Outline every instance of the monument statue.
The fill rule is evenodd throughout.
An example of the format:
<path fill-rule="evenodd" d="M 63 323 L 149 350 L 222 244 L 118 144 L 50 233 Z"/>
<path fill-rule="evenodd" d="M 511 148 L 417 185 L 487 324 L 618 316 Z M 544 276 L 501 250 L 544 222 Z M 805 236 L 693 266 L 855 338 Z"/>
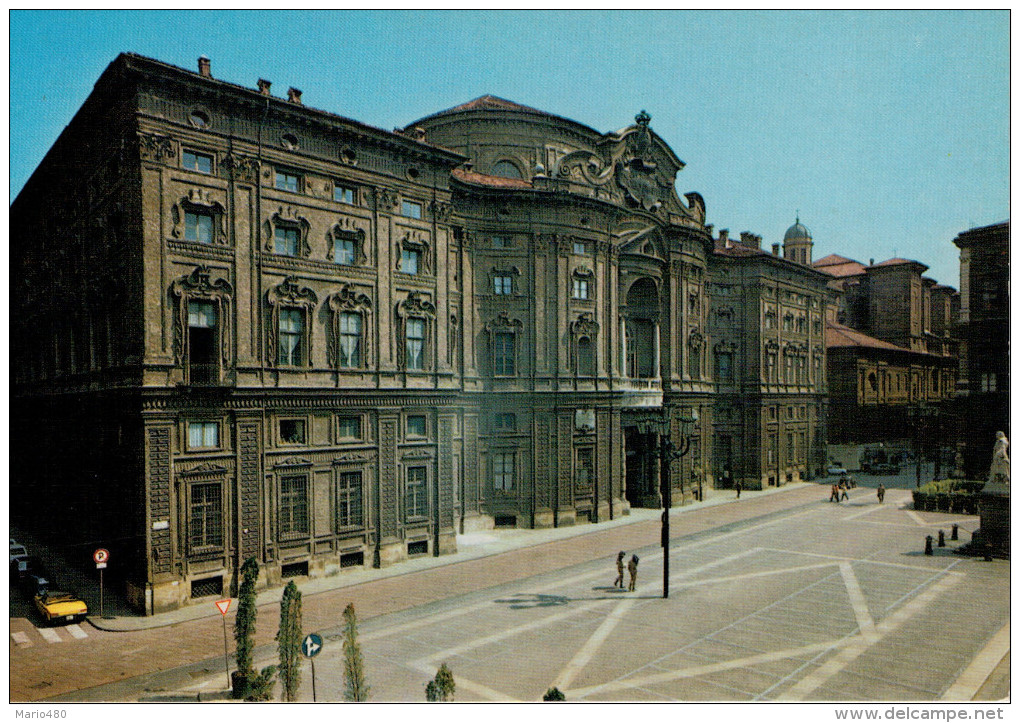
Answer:
<path fill-rule="evenodd" d="M 1003 431 L 997 432 L 988 479 L 985 491 L 1008 491 L 1010 478 L 1008 451 L 1009 442 Z"/>

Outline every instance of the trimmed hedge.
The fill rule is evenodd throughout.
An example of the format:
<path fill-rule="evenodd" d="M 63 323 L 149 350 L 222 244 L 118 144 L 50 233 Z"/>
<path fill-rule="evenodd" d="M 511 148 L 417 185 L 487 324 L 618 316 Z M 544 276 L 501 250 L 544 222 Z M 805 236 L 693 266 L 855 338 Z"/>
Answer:
<path fill-rule="evenodd" d="M 914 510 L 958 513 L 967 514 L 978 514 L 978 502 L 976 494 L 983 488 L 985 482 L 954 479 L 931 481 L 913 491 Z"/>

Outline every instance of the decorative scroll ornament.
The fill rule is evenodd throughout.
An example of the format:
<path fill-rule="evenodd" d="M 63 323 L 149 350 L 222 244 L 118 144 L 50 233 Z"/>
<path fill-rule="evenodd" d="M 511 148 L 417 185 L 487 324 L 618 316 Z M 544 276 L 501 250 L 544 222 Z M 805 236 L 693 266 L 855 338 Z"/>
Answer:
<path fill-rule="evenodd" d="M 704 342 L 704 338 L 698 329 L 692 329 L 688 337 L 688 345 L 692 350 L 697 351 L 701 349 Z"/>
<path fill-rule="evenodd" d="M 141 160 L 152 161 L 162 163 L 168 163 L 173 162 L 176 158 L 176 144 L 172 139 L 166 136 L 162 136 L 147 134 L 139 135 L 139 155 Z"/>
<path fill-rule="evenodd" d="M 300 457 L 293 456 L 284 459 L 277 463 L 274 467 L 287 467 L 310 466 L 313 464 L 310 460 Z"/>
<path fill-rule="evenodd" d="M 422 316 L 431 318 L 435 318 L 436 308 L 421 292 L 411 291 L 403 301 L 398 304 L 398 314 L 403 317 L 412 316 Z"/>
<path fill-rule="evenodd" d="M 189 300 L 210 300 L 216 305 L 217 319 L 221 321 L 217 325 L 220 342 L 220 355 L 223 366 L 229 366 L 231 323 L 226 323 L 231 317 L 232 285 L 224 279 L 212 280 L 209 266 L 197 265 L 190 274 L 180 277 L 170 284 L 170 294 L 174 301 L 173 338 L 173 351 L 176 364 L 181 364 L 187 355 L 185 330 L 188 324 Z"/>
<path fill-rule="evenodd" d="M 343 217 L 326 233 L 327 247 L 327 260 L 335 261 L 335 248 L 338 241 L 348 240 L 353 241 L 354 251 L 354 265 L 363 266 L 369 262 L 365 250 L 365 241 L 367 237 L 367 231 L 361 227 L 350 217 Z"/>
<path fill-rule="evenodd" d="M 440 223 L 447 223 L 449 220 L 453 211 L 453 206 L 450 202 L 434 201 L 430 205 L 435 220 Z"/>
<path fill-rule="evenodd" d="M 509 312 L 505 311 L 501 311 L 489 322 L 485 324 L 485 329 L 489 331 L 504 330 L 517 330 L 523 328 L 523 322 L 518 319 L 510 317 Z"/>
<path fill-rule="evenodd" d="M 379 211 L 389 211 L 393 209 L 399 204 L 400 198 L 399 194 L 394 190 L 387 188 L 382 188 L 376 190 L 376 197 Z"/>
<path fill-rule="evenodd" d="M 597 321 L 596 322 L 590 312 L 582 312 L 576 320 L 571 323 L 571 332 L 575 339 L 585 336 L 593 339 L 598 334 L 600 327 Z"/>
<path fill-rule="evenodd" d="M 228 472 L 227 468 L 210 462 L 205 462 L 194 467 L 179 471 L 177 474 L 182 477 L 203 476 L 219 476 Z"/>
<path fill-rule="evenodd" d="M 233 181 L 254 184 L 258 182 L 258 175 L 260 167 L 260 161 L 255 158 L 232 153 L 227 155 L 223 162 L 223 166 L 227 169 Z"/>

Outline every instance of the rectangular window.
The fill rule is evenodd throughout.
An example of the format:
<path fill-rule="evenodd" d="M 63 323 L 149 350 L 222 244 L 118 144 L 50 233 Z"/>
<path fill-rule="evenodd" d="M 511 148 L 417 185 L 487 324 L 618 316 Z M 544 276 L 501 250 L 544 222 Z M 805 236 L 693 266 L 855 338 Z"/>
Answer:
<path fill-rule="evenodd" d="M 361 439 L 361 418 L 358 416 L 339 417 L 338 434 L 340 439 Z"/>
<path fill-rule="evenodd" d="M 292 227 L 283 226 L 275 228 L 275 252 L 282 255 L 297 256 L 299 243 L 299 229 Z"/>
<path fill-rule="evenodd" d="M 577 461 L 575 471 L 575 493 L 579 496 L 586 496 L 592 494 L 592 488 L 594 481 L 594 450 L 590 448 L 577 449 Z"/>
<path fill-rule="evenodd" d="M 409 370 L 424 370 L 425 321 L 421 319 L 409 318 L 406 323 L 406 368 Z"/>
<path fill-rule="evenodd" d="M 573 278 L 573 288 L 572 297 L 575 299 L 585 300 L 589 298 L 589 281 L 586 279 Z"/>
<path fill-rule="evenodd" d="M 732 353 L 728 352 L 720 352 L 717 357 L 719 381 L 725 383 L 733 383 L 733 374 Z"/>
<path fill-rule="evenodd" d="M 215 302 L 210 300 L 188 300 L 188 324 L 187 357 L 189 380 L 192 384 L 212 383 L 216 380 L 219 369 L 218 363 L 217 306 Z"/>
<path fill-rule="evenodd" d="M 279 313 L 279 341 L 278 364 L 282 366 L 299 366 L 303 364 L 303 334 L 304 319 L 302 310 L 296 309 L 282 308 Z"/>
<path fill-rule="evenodd" d="M 282 443 L 289 444 L 304 444 L 306 441 L 306 434 L 305 421 L 297 419 L 284 419 L 279 422 L 280 439 Z"/>
<path fill-rule="evenodd" d="M 418 202 L 406 200 L 403 200 L 401 206 L 401 211 L 402 215 L 409 218 L 418 219 L 422 219 L 422 204 Z"/>
<path fill-rule="evenodd" d="M 426 416 L 422 415 L 411 415 L 407 417 L 407 433 L 408 437 L 425 437 L 427 434 L 427 423 Z"/>
<path fill-rule="evenodd" d="M 362 318 L 360 314 L 352 312 L 344 312 L 340 314 L 339 366 L 343 368 L 357 368 L 361 366 L 360 351 L 360 342 L 362 330 Z"/>
<path fill-rule="evenodd" d="M 586 255 L 588 252 L 587 245 L 585 242 L 575 241 L 573 243 L 573 253 L 579 255 Z"/>
<path fill-rule="evenodd" d="M 213 239 L 213 218 L 212 214 L 197 212 L 185 211 L 185 239 L 191 241 L 195 241 L 203 243 L 212 243 Z"/>
<path fill-rule="evenodd" d="M 281 534 L 308 534 L 308 513 L 307 478 L 303 475 L 291 475 L 280 478 L 280 514 L 279 527 Z"/>
<path fill-rule="evenodd" d="M 400 270 L 404 273 L 414 275 L 418 274 L 419 268 L 420 254 L 419 250 L 403 248 L 401 251 L 401 257 Z"/>
<path fill-rule="evenodd" d="M 193 552 L 202 548 L 218 548 L 223 546 L 222 495 L 222 487 L 220 483 L 192 484 L 190 490 L 189 546 Z"/>
<path fill-rule="evenodd" d="M 514 469 L 515 455 L 511 452 L 506 453 L 497 453 L 493 454 L 492 462 L 493 466 L 493 489 L 503 491 L 511 491 L 514 487 Z"/>
<path fill-rule="evenodd" d="M 334 200 L 341 203 L 352 205 L 355 203 L 355 191 L 352 187 L 336 184 L 334 187 Z"/>
<path fill-rule="evenodd" d="M 427 469 L 424 465 L 407 468 L 405 495 L 406 514 L 408 518 L 418 518 L 427 517 L 428 513 L 427 486 Z"/>
<path fill-rule="evenodd" d="M 516 413 L 497 413 L 494 417 L 494 427 L 498 430 L 516 430 Z"/>
<path fill-rule="evenodd" d="M 338 499 L 337 503 L 339 528 L 363 526 L 362 505 L 362 473 L 358 471 L 340 473 L 338 481 Z"/>
<path fill-rule="evenodd" d="M 219 429 L 219 422 L 189 422 L 188 429 L 189 440 L 188 445 L 189 450 L 205 448 L 219 448 L 219 443 L 218 435 Z"/>
<path fill-rule="evenodd" d="M 355 265 L 355 244 L 354 240 L 341 238 L 334 241 L 334 261 L 339 264 L 346 265 Z"/>
<path fill-rule="evenodd" d="M 515 373 L 514 344 L 514 339 L 515 335 L 511 332 L 496 332 L 493 337 L 493 374 L 499 376 L 510 376 Z"/>
<path fill-rule="evenodd" d="M 185 169 L 199 172 L 205 174 L 212 174 L 212 156 L 185 150 L 182 155 L 182 164 Z"/>
<path fill-rule="evenodd" d="M 981 392 L 993 392 L 997 391 L 997 377 L 996 373 L 981 373 Z"/>
<path fill-rule="evenodd" d="M 512 242 L 512 238 L 508 236 L 492 236 L 491 239 L 492 246 L 495 248 L 511 248 L 513 244 Z"/>
<path fill-rule="evenodd" d="M 293 173 L 284 171 L 277 170 L 275 178 L 276 188 L 280 190 L 284 190 L 297 193 L 299 189 L 299 176 Z"/>
<path fill-rule="evenodd" d="M 494 287 L 494 293 L 497 295 L 510 295 L 512 292 L 512 277 L 509 275 L 497 275 L 493 277 Z"/>

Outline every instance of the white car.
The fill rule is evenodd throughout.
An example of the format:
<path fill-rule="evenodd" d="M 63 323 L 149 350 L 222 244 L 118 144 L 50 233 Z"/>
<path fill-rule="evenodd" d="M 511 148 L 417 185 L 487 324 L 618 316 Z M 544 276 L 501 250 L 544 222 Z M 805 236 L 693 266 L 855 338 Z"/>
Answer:
<path fill-rule="evenodd" d="M 27 570 L 28 553 L 24 545 L 18 543 L 12 538 L 10 538 L 10 553 L 9 562 L 12 573 L 19 576 Z"/>
<path fill-rule="evenodd" d="M 830 476 L 838 476 L 847 474 L 847 470 L 842 466 L 838 464 L 831 464 L 827 469 L 827 474 Z"/>

